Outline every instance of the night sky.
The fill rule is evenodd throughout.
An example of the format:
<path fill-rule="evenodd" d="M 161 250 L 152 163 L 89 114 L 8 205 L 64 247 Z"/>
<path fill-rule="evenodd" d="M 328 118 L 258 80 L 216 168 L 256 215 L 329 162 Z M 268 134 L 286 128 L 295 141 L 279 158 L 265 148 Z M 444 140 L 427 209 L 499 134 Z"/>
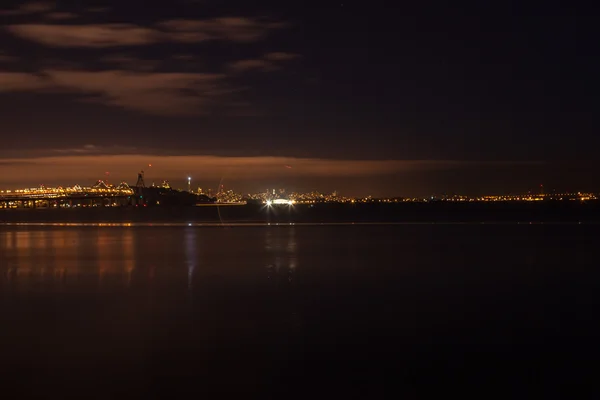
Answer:
<path fill-rule="evenodd" d="M 89 185 L 98 179 L 135 183 L 138 171 L 144 169 L 148 183 L 169 179 L 172 185 L 183 187 L 189 174 L 195 186 L 216 188 L 220 182 L 237 191 L 260 191 L 274 187 L 301 190 L 337 191 L 349 195 L 403 195 L 507 193 L 537 191 L 542 183 L 547 190 L 600 190 L 597 161 L 600 142 L 597 129 L 599 74 L 594 10 L 569 8 L 569 2 L 543 2 L 531 7 L 522 2 L 338 2 L 190 0 L 28 3 L 3 0 L 0 13 L 0 188 L 40 185 Z"/>

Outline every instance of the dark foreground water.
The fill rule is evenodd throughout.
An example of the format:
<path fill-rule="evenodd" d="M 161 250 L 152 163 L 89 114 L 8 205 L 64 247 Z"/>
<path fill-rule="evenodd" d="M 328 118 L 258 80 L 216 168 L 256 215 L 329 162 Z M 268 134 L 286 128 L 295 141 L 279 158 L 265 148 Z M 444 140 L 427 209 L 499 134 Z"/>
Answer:
<path fill-rule="evenodd" d="M 439 391 L 441 398 L 475 392 L 486 398 L 507 396 L 533 398 L 582 392 L 591 395 L 596 378 L 598 337 L 597 311 L 600 245 L 597 225 L 526 225 L 446 224 L 190 227 L 184 224 L 171 226 L 58 226 L 48 225 L 0 226 L 0 390 L 3 398 L 47 397 L 52 398 L 218 398 L 233 394 L 254 398 L 398 398 L 425 398 Z"/>

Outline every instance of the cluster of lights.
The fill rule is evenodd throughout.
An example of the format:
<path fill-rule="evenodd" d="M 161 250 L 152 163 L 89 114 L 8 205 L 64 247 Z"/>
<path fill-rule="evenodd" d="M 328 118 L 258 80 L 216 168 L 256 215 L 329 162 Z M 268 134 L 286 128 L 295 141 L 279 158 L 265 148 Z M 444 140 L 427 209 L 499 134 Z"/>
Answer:
<path fill-rule="evenodd" d="M 290 198 L 300 203 L 310 204 L 320 202 L 326 202 L 345 203 L 350 202 L 354 199 L 348 197 L 340 196 L 335 192 L 328 194 L 323 193 L 316 191 L 305 193 L 291 193 Z"/>
<path fill-rule="evenodd" d="M 548 200 L 576 200 L 580 201 L 595 200 L 599 199 L 598 195 L 591 193 L 585 193 L 579 192 L 575 193 L 545 194 L 497 195 L 490 195 L 474 197 L 463 195 L 450 195 L 426 197 L 411 197 L 373 198 L 371 195 L 363 198 L 356 198 L 341 196 L 336 193 L 327 194 L 315 191 L 306 193 L 292 193 L 288 196 L 283 196 L 279 199 L 276 194 L 268 192 L 255 194 L 248 194 L 245 198 L 260 201 L 264 204 L 273 205 L 277 201 L 281 201 L 280 204 L 286 204 L 291 201 L 295 204 L 338 203 L 396 203 L 417 202 L 422 203 L 443 201 L 444 202 L 488 202 L 525 201 L 530 202 Z M 241 201 L 241 195 L 236 195 L 236 200 Z M 283 190 L 279 193 L 285 193 Z"/>
<path fill-rule="evenodd" d="M 264 205 L 268 201 L 282 200 L 291 201 L 295 204 L 312 204 L 322 202 L 333 202 L 342 203 L 351 202 L 352 198 L 338 196 L 335 192 L 331 194 L 326 194 L 315 191 L 306 193 L 297 193 L 295 192 L 288 195 L 285 194 L 285 190 L 281 189 L 277 193 L 268 191 L 263 193 L 249 194 L 245 197 L 248 199 L 262 202 Z"/>
<path fill-rule="evenodd" d="M 66 187 L 48 188 L 44 187 L 23 189 L 0 191 L 0 197 L 6 198 L 17 197 L 40 198 L 51 198 L 66 197 L 81 194 L 103 194 L 111 196 L 124 195 L 130 195 L 134 193 L 131 188 L 123 184 L 117 187 L 102 184 L 100 185 L 89 187 L 82 187 L 78 185 L 71 187 Z"/>
<path fill-rule="evenodd" d="M 423 198 L 419 197 L 405 198 L 374 198 L 370 196 L 362 198 L 356 198 L 341 196 L 335 192 L 327 194 L 316 191 L 304 193 L 291 193 L 287 196 L 284 189 L 280 189 L 277 194 L 275 190 L 262 193 L 243 195 L 232 190 L 224 190 L 222 186 L 216 196 L 216 203 L 245 204 L 247 200 L 259 201 L 267 206 L 284 205 L 326 203 L 385 203 L 418 202 L 506 202 L 514 201 L 527 202 L 536 202 L 546 200 L 565 200 L 580 201 L 599 200 L 599 195 L 592 193 L 577 192 L 567 193 L 531 194 L 509 195 L 489 195 L 473 197 L 462 195 L 448 195 Z M 0 190 L 0 200 L 22 199 L 39 200 L 65 198 L 82 195 L 101 195 L 109 197 L 128 196 L 133 194 L 134 190 L 124 183 L 117 186 L 109 185 L 102 181 L 98 181 L 94 186 L 88 187 L 81 186 L 48 188 L 43 186 L 39 187 L 13 190 Z M 169 184 L 165 181 L 161 187 L 170 188 Z M 187 177 L 188 187 L 191 183 L 191 177 Z"/>
<path fill-rule="evenodd" d="M 586 193 L 579 192 L 575 193 L 563 193 L 541 194 L 502 195 L 489 195 L 476 197 L 458 196 L 444 196 L 440 198 L 433 198 L 430 200 L 457 202 L 463 201 L 474 202 L 509 202 L 513 201 L 524 202 L 535 202 L 547 200 L 555 200 L 562 201 L 566 200 L 575 201 L 579 201 L 598 200 L 598 195 L 591 193 Z"/>
<path fill-rule="evenodd" d="M 232 190 L 220 190 L 216 195 L 216 199 L 217 203 L 245 203 L 245 202 L 242 195 L 238 193 L 236 193 Z"/>

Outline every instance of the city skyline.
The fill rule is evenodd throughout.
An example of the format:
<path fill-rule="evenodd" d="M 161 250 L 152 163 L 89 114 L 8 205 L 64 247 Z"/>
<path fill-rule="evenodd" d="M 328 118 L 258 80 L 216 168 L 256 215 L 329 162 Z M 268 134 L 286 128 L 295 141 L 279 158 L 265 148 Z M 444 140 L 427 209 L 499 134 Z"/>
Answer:
<path fill-rule="evenodd" d="M 529 168 L 542 172 L 548 167 L 543 163 L 461 162 L 455 161 L 339 160 L 297 159 L 285 157 L 225 157 L 203 156 L 174 156 L 164 157 L 152 155 L 106 155 L 102 157 L 91 155 L 78 155 L 96 151 L 89 146 L 76 153 L 65 156 L 42 157 L 33 159 L 9 159 L 0 164 L 0 188 L 36 187 L 40 185 L 59 186 L 89 183 L 100 179 L 116 183 L 124 181 L 133 185 L 138 172 L 145 171 L 147 185 L 167 180 L 186 189 L 188 182 L 188 177 L 192 177 L 192 186 L 200 185 L 216 189 L 222 184 L 239 187 L 243 192 L 254 192 L 266 187 L 291 187 L 300 191 L 327 190 L 333 187 L 352 196 L 426 196 L 432 193 L 455 192 L 474 194 L 490 193 L 490 186 L 478 185 L 479 190 L 469 191 L 462 185 L 435 184 L 434 190 L 427 190 L 428 182 L 419 191 L 411 181 L 417 173 L 426 174 L 433 171 L 465 174 L 468 169 L 475 170 L 480 174 L 500 169 Z M 509 185 L 500 193 L 523 192 L 538 186 L 544 174 L 540 174 L 540 180 L 532 181 L 526 180 L 520 185 Z M 568 185 L 565 189 L 580 187 L 584 190 L 592 190 L 584 185 Z"/>
<path fill-rule="evenodd" d="M 180 198 L 180 206 L 217 204 L 230 205 L 239 205 L 259 202 L 267 206 L 276 205 L 286 205 L 291 206 L 303 204 L 326 203 L 373 203 L 434 202 L 497 202 L 580 201 L 596 201 L 600 197 L 600 193 L 575 191 L 569 192 L 552 190 L 548 191 L 541 184 L 538 190 L 517 194 L 490 194 L 475 196 L 453 193 L 422 197 L 400 196 L 380 197 L 366 196 L 360 197 L 343 195 L 336 190 L 328 192 L 314 190 L 307 192 L 300 192 L 283 188 L 271 188 L 253 193 L 242 193 L 221 184 L 215 189 L 208 187 L 192 189 L 190 176 L 187 177 L 187 189 L 175 188 L 166 180 L 159 185 L 152 184 L 146 187 L 143 171 L 138 174 L 136 185 L 129 185 L 126 181 L 115 185 L 100 179 L 90 186 L 81 185 L 49 187 L 44 185 L 32 188 L 22 188 L 14 190 L 0 190 L 0 208 L 36 208 L 41 206 L 70 208 L 77 202 L 75 206 L 110 207 L 161 205 L 161 197 L 171 206 L 176 204 L 169 203 L 169 199 Z"/>
<path fill-rule="evenodd" d="M 209 182 L 223 180 L 246 191 L 274 185 L 323 190 L 333 187 L 351 195 L 414 196 L 445 192 L 480 193 L 523 192 L 539 186 L 597 191 L 598 166 L 594 161 L 600 141 L 593 123 L 597 61 L 591 54 L 593 15 L 570 6 L 545 4 L 543 8 L 484 4 L 476 6 L 412 4 L 386 8 L 334 2 L 320 4 L 318 11 L 302 3 L 174 0 L 167 9 L 154 2 L 83 1 L 74 6 L 59 2 L 29 2 L 10 0 L 0 6 L 0 107 L 2 114 L 0 157 L 0 187 L 90 182 L 109 172 L 117 180 L 128 180 L 151 162 L 159 179 L 175 181 L 191 174 Z"/>
<path fill-rule="evenodd" d="M 347 202 L 351 200 L 387 199 L 409 201 L 445 200 L 456 201 L 488 201 L 541 200 L 545 199 L 560 200 L 576 199 L 583 200 L 597 200 L 600 192 L 576 190 L 563 190 L 555 188 L 548 188 L 543 185 L 524 192 L 506 192 L 502 193 L 494 192 L 475 195 L 453 191 L 416 196 L 406 195 L 387 196 L 370 194 L 358 196 L 340 192 L 336 189 L 331 190 L 319 190 L 314 188 L 303 190 L 275 185 L 265 189 L 259 189 L 252 191 L 243 191 L 236 187 L 226 186 L 221 179 L 216 187 L 204 182 L 192 186 L 192 176 L 187 176 L 183 182 L 170 182 L 166 179 L 158 184 L 153 180 L 146 184 L 144 171 L 140 171 L 136 182 L 118 181 L 109 180 L 109 174 L 103 179 L 96 180 L 93 185 L 51 185 L 23 186 L 12 188 L 0 188 L 0 196 L 12 196 L 44 194 L 62 194 L 86 192 L 103 192 L 136 191 L 142 188 L 155 188 L 206 196 L 219 202 L 250 200 L 283 199 L 304 200 L 308 199 L 341 202 Z"/>

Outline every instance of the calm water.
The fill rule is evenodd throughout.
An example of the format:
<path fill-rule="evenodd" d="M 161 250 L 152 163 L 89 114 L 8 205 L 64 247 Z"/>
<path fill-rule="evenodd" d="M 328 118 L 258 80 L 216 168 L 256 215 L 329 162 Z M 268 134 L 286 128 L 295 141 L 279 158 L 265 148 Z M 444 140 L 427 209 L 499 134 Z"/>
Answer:
<path fill-rule="evenodd" d="M 184 225 L 162 226 L 0 226 L 0 373 L 4 388 L 12 387 L 22 396 L 57 394 L 90 398 L 190 396 L 238 394 L 291 397 L 382 397 L 396 392 L 416 399 L 431 391 L 455 388 L 488 394 L 553 394 L 557 389 L 574 390 L 593 378 L 596 355 L 598 285 L 600 252 L 598 227 L 585 225 L 543 225 L 419 224 L 415 225 L 362 225 L 189 227 Z"/>

